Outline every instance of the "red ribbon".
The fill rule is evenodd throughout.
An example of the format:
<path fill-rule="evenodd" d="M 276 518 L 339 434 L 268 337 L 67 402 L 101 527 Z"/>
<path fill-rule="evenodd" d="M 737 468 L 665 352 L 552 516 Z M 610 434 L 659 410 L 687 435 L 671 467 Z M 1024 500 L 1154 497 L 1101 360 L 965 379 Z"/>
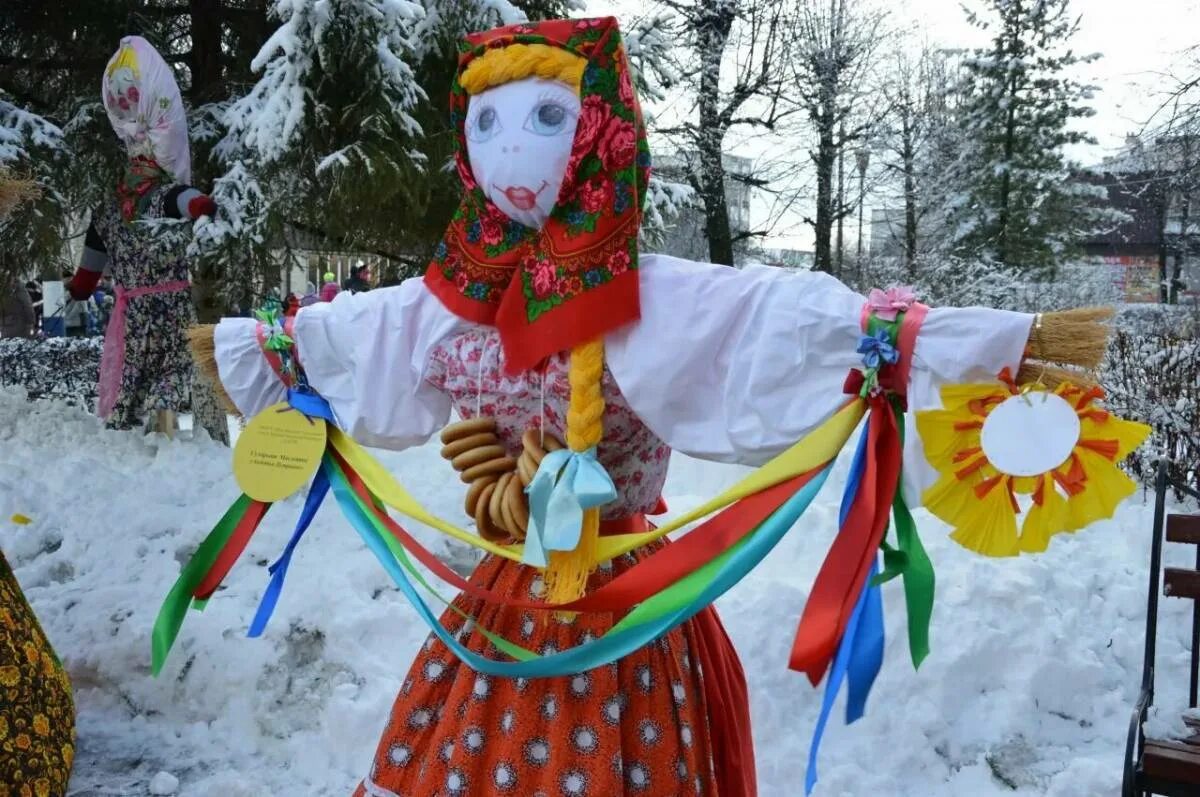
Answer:
<path fill-rule="evenodd" d="M 790 669 L 806 673 L 814 686 L 819 683 L 831 662 L 885 533 L 892 503 L 898 485 L 902 451 L 895 417 L 885 398 L 873 399 L 867 428 L 868 448 L 864 472 L 847 516 L 817 576 L 798 627 L 789 662 Z"/>
<path fill-rule="evenodd" d="M 257 501 L 252 501 L 217 558 L 212 567 L 198 586 L 193 594 L 196 599 L 207 600 L 218 588 L 244 550 L 252 536 L 258 527 L 270 504 Z"/>
<path fill-rule="evenodd" d="M 696 636 L 693 643 L 703 676 L 702 682 L 712 744 L 713 768 L 719 797 L 753 797 L 757 795 L 754 753 L 749 712 L 749 697 L 744 672 L 739 659 L 714 607 L 710 605 L 693 617 L 692 628 Z"/>

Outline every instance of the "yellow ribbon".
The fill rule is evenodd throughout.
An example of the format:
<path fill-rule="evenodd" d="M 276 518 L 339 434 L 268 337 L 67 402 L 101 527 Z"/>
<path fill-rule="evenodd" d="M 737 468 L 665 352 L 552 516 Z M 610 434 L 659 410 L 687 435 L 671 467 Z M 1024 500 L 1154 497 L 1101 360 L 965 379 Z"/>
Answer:
<path fill-rule="evenodd" d="M 596 563 L 607 561 L 665 536 L 746 497 L 824 465 L 836 456 L 860 422 L 865 412 L 865 401 L 854 399 L 795 444 L 716 497 L 675 519 L 649 532 L 600 537 Z M 329 441 L 341 457 L 358 473 L 366 487 L 386 505 L 409 518 L 494 555 L 515 561 L 522 560 L 523 545 L 498 545 L 428 512 L 387 470 L 353 439 L 331 425 L 329 429 Z"/>

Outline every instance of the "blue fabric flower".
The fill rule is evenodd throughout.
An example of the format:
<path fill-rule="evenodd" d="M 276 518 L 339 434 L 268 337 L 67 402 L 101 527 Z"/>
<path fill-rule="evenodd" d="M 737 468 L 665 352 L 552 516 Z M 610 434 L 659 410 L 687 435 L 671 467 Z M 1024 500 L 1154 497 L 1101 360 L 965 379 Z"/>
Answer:
<path fill-rule="evenodd" d="M 600 284 L 604 281 L 604 275 L 602 271 L 598 269 L 591 269 L 583 273 L 582 282 L 588 287 L 594 287 Z"/>
<path fill-rule="evenodd" d="M 568 223 L 573 226 L 579 226 L 583 224 L 585 220 L 585 213 L 581 210 L 573 210 L 568 214 L 567 219 Z"/>
<path fill-rule="evenodd" d="M 647 151 L 639 151 L 637 155 L 637 165 L 642 168 L 651 167 L 651 154 Z"/>
<path fill-rule="evenodd" d="M 444 240 L 438 243 L 438 244 L 435 250 L 434 257 L 439 260 L 444 259 L 448 252 L 448 248 Z"/>
<path fill-rule="evenodd" d="M 883 363 L 894 364 L 899 360 L 899 353 L 891 344 L 887 330 L 880 329 L 873 335 L 863 335 L 855 352 L 863 355 L 862 363 L 869 369 L 878 369 Z"/>
<path fill-rule="evenodd" d="M 471 282 L 466 289 L 466 294 L 469 298 L 473 298 L 479 300 L 486 300 L 488 295 L 489 288 L 485 283 L 477 282 Z"/>
<path fill-rule="evenodd" d="M 467 238 L 469 243 L 477 243 L 481 236 L 481 223 L 477 220 L 472 222 L 467 231 Z"/>

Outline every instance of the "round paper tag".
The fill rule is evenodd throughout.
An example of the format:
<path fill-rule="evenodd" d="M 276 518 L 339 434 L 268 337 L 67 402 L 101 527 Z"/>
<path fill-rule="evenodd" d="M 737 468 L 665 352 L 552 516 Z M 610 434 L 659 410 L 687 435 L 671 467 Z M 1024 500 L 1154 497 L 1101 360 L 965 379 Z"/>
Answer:
<path fill-rule="evenodd" d="M 242 432 L 235 447 L 233 466 L 235 477 L 242 491 L 252 499 L 263 502 L 274 502 L 285 498 L 304 486 L 317 469 L 324 451 L 327 433 L 326 422 L 320 419 L 311 419 L 281 402 L 263 411 L 253 418 Z"/>
<path fill-rule="evenodd" d="M 1045 391 L 1036 391 L 1007 399 L 992 410 L 985 420 L 981 434 L 981 446 L 989 462 L 1002 473 L 1014 476 L 1034 476 L 1043 474 L 1063 464 L 1071 454 L 1079 439 L 1081 428 L 1079 419 L 1073 407 L 1061 397 Z"/>

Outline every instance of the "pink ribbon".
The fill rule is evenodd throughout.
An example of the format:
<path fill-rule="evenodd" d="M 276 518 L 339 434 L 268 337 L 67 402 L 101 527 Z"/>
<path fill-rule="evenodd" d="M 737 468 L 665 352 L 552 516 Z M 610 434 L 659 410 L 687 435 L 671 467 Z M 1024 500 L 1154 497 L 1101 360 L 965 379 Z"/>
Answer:
<path fill-rule="evenodd" d="M 189 281 L 182 280 L 161 284 L 128 289 L 119 286 L 115 287 L 115 305 L 107 326 L 101 362 L 98 391 L 99 397 L 97 413 L 100 418 L 107 419 L 115 407 L 120 390 L 124 367 L 125 353 L 125 318 L 128 301 L 141 296 L 186 290 L 191 287 Z"/>
<path fill-rule="evenodd" d="M 899 312 L 904 312 L 897 338 L 896 347 L 900 354 L 900 358 L 895 367 L 895 391 L 902 396 L 906 395 L 916 341 L 919 331 L 931 308 L 916 301 L 910 288 L 890 288 L 887 292 L 872 288 L 869 298 L 862 308 L 860 321 L 863 332 L 867 331 L 871 315 L 874 314 L 886 320 L 894 321 Z"/>
<path fill-rule="evenodd" d="M 266 348 L 267 337 L 265 324 L 258 322 L 256 329 L 256 339 L 265 358 L 275 374 L 288 389 L 295 387 L 293 378 L 284 370 L 281 356 L 275 351 Z M 294 338 L 294 316 L 284 318 L 283 324 L 284 334 Z M 293 346 L 293 357 L 298 365 L 299 359 L 295 356 L 298 347 Z"/>

